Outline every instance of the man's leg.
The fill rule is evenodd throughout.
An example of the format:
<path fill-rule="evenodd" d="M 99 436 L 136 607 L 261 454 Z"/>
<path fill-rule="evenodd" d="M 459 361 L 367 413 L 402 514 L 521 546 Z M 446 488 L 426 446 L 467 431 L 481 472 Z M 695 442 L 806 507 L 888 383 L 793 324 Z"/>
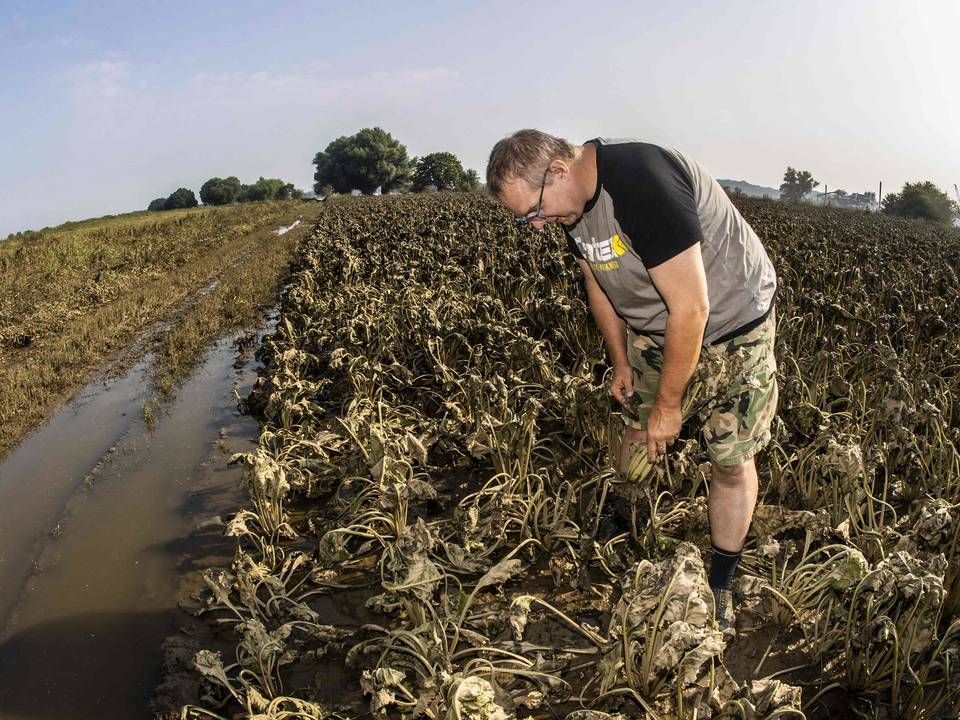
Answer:
<path fill-rule="evenodd" d="M 777 407 L 778 393 L 774 352 L 775 317 L 772 311 L 766 321 L 756 328 L 730 341 L 722 350 L 730 362 L 736 359 L 739 365 L 721 403 L 713 411 L 703 429 L 712 460 L 711 476 L 708 505 L 713 549 L 709 578 L 716 602 L 716 618 L 723 630 L 732 629 L 735 621 L 731 586 L 750 526 L 758 495 L 758 480 L 754 455 L 770 441 L 772 421 Z"/>
<path fill-rule="evenodd" d="M 750 526 L 758 494 L 758 480 L 754 458 L 736 465 L 722 465 L 713 461 L 708 504 L 712 543 L 716 548 L 738 554 L 743 546 Z"/>
<path fill-rule="evenodd" d="M 758 494 L 758 483 L 755 462 L 752 458 L 744 462 L 733 465 L 723 465 L 713 461 L 708 503 L 712 543 L 713 547 L 709 577 L 709 584 L 714 594 L 716 619 L 724 631 L 734 631 L 735 619 L 731 587 L 750 525 Z"/>

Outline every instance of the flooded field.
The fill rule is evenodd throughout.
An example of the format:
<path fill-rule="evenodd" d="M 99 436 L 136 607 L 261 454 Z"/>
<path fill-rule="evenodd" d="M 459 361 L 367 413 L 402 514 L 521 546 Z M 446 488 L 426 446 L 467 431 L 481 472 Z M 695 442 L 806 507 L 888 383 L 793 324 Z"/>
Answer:
<path fill-rule="evenodd" d="M 235 510 L 242 496 L 239 467 L 226 465 L 231 453 L 251 449 L 257 438 L 257 422 L 237 412 L 237 394 L 245 396 L 256 376 L 252 359 L 240 360 L 230 337 L 217 342 L 150 430 L 145 426 L 141 412 L 150 357 L 134 366 L 124 376 L 87 387 L 47 425 L 26 440 L 0 467 L 0 625 L 0 718 L 151 718 L 150 702 L 161 677 L 163 639 L 193 619 L 176 606 L 195 568 L 232 554 L 232 542 L 222 536 L 221 515 Z"/>

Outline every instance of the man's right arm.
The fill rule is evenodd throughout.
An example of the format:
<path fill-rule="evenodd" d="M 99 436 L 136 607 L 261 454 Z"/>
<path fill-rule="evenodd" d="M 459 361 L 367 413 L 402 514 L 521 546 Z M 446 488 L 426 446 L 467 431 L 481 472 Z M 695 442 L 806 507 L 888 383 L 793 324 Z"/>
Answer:
<path fill-rule="evenodd" d="M 626 335 L 626 326 L 624 320 L 618 315 L 609 299 L 598 283 L 588 262 L 579 258 L 577 261 L 583 272 L 590 309 L 604 339 L 613 366 L 614 374 L 611 392 L 620 403 L 625 403 L 632 394 L 632 370 L 627 356 Z"/>

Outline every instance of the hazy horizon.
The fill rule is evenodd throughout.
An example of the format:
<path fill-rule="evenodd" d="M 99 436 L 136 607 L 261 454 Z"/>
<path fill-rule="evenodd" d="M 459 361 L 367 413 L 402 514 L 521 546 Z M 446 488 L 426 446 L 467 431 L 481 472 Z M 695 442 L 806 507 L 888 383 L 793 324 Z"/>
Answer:
<path fill-rule="evenodd" d="M 714 176 L 777 188 L 787 165 L 810 170 L 821 184 L 850 191 L 898 191 L 906 181 L 931 180 L 953 198 L 953 183 L 960 181 L 958 66 L 951 52 L 960 23 L 960 2 L 930 0 L 912 8 L 890 0 L 829 3 L 820 0 L 777 8 L 745 2 L 610 3 L 584 11 L 569 2 L 422 3 L 403 6 L 362 2 L 326 7 L 300 1 L 267 10 L 248 1 L 195 6 L 173 2 L 109 2 L 0 2 L 0 62 L 11 70 L 0 82 L 2 157 L 0 164 L 0 235 L 91 217 L 136 210 L 182 186 L 195 190 L 209 177 L 234 175 L 249 183 L 261 176 L 282 178 L 306 190 L 312 189 L 313 155 L 338 136 L 377 124 L 405 144 L 411 156 L 447 149 L 482 175 L 492 143 L 519 127 L 536 127 L 579 141 L 596 136 L 635 137 L 684 150 L 701 161 Z"/>

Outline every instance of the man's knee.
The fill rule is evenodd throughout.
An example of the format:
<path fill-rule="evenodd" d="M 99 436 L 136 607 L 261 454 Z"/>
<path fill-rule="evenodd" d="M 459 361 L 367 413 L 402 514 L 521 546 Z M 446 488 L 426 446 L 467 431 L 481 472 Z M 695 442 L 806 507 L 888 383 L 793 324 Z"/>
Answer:
<path fill-rule="evenodd" d="M 756 476 L 756 472 L 754 460 L 752 458 L 744 462 L 730 465 L 725 465 L 715 462 L 711 463 L 712 469 L 711 482 L 730 487 L 737 487 L 749 482 Z"/>

